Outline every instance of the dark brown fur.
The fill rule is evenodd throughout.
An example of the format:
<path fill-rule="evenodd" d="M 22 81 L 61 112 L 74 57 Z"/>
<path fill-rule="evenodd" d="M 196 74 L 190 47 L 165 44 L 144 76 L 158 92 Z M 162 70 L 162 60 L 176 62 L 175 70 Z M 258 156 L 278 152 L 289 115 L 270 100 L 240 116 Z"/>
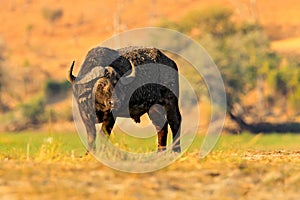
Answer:
<path fill-rule="evenodd" d="M 79 72 L 78 77 L 83 77 L 87 74 L 94 68 L 98 66 L 107 67 L 103 76 L 92 79 L 83 84 L 76 84 L 76 79 L 73 84 L 73 91 L 78 103 L 81 116 L 86 127 L 88 136 L 88 150 L 94 149 L 94 143 L 96 135 L 95 122 L 102 123 L 102 131 L 109 136 L 115 122 L 114 116 L 131 117 L 139 124 L 141 115 L 147 113 L 152 121 L 158 133 L 158 149 L 161 150 L 165 149 L 167 140 L 168 124 L 170 125 L 173 135 L 174 142 L 180 135 L 181 116 L 178 105 L 178 73 L 162 74 L 159 67 L 157 69 L 157 73 L 152 74 L 138 67 L 149 63 L 151 67 L 157 67 L 156 63 L 167 66 L 174 70 L 178 71 L 176 63 L 170 59 L 157 49 L 153 48 L 147 48 L 129 47 L 117 50 L 113 50 L 101 47 L 96 47 L 89 52 Z M 132 87 L 136 82 L 126 85 L 121 85 L 121 91 L 116 94 L 119 96 L 113 96 L 113 92 L 119 78 L 128 73 L 130 73 L 131 67 L 130 60 L 137 70 L 137 75 L 136 80 L 141 80 L 148 76 L 152 77 L 161 74 L 159 81 L 165 85 L 155 84 L 148 84 L 144 85 L 133 92 L 131 97 L 121 92 Z M 129 103 L 129 116 L 124 115 L 122 104 L 127 100 Z M 179 139 L 175 145 L 174 150 L 180 151 Z M 167 86 L 172 87 L 173 92 L 169 90 Z M 93 102 L 93 93 L 95 97 Z"/>

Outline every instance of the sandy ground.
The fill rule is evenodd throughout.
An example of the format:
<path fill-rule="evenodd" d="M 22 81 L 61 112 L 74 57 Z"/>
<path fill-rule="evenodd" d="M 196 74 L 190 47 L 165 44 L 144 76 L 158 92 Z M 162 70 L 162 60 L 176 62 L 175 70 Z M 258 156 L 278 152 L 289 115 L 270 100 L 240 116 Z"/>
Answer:
<path fill-rule="evenodd" d="M 76 158 L 57 161 L 34 161 L 2 160 L 0 167 L 0 195 L 2 200 L 25 199 L 159 199 L 271 199 L 289 199 L 293 200 L 300 199 L 300 152 L 292 152 L 276 151 L 270 152 L 254 151 L 241 153 L 227 152 L 214 152 L 204 159 L 199 159 L 197 153 L 191 153 L 182 157 L 174 163 L 168 167 L 155 172 L 143 174 L 131 174 L 116 171 L 105 166 L 91 158 Z"/>

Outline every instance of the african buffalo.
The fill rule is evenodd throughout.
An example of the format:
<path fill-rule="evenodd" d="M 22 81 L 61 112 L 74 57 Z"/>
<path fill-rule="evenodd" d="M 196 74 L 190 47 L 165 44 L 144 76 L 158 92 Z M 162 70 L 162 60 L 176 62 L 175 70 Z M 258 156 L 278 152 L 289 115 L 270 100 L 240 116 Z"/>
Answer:
<path fill-rule="evenodd" d="M 88 148 L 87 152 L 95 150 L 95 144 L 96 132 L 95 123 L 102 123 L 102 132 L 109 136 L 115 123 L 116 117 L 130 117 L 139 124 L 141 115 L 147 113 L 158 133 L 158 150 L 160 151 L 166 148 L 168 130 L 168 123 L 172 131 L 173 139 L 173 151 L 180 152 L 180 134 L 181 116 L 178 104 L 179 89 L 178 70 L 176 63 L 156 48 L 132 47 L 128 47 L 116 50 L 103 47 L 96 47 L 89 51 L 76 78 L 72 73 L 74 65 L 74 60 L 68 74 L 68 80 L 73 84 L 73 93 L 79 108 L 80 114 L 86 128 L 88 136 Z M 127 116 L 125 111 L 127 110 Z"/>

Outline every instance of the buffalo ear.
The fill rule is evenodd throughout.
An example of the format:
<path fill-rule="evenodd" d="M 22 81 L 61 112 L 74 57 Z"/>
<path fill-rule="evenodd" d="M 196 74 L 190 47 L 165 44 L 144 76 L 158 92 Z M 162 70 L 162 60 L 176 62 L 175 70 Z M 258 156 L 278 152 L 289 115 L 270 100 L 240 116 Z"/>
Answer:
<path fill-rule="evenodd" d="M 109 78 L 110 73 L 109 72 L 107 68 L 105 68 L 104 72 L 104 76 L 107 78 Z"/>
<path fill-rule="evenodd" d="M 114 80 L 118 80 L 120 77 L 118 73 L 117 73 L 113 67 L 109 66 L 108 66 L 106 67 L 105 68 L 105 73 L 104 73 L 106 78 L 108 78 L 112 81 L 114 82 Z"/>

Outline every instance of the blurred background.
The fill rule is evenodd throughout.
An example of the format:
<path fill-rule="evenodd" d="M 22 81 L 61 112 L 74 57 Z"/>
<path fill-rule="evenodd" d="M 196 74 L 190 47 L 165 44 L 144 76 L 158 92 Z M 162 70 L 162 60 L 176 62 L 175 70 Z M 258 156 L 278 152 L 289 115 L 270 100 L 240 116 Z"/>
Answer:
<path fill-rule="evenodd" d="M 75 131 L 72 115 L 71 86 L 66 80 L 66 73 L 72 61 L 77 60 L 76 74 L 89 49 L 96 46 L 106 39 L 118 33 L 135 28 L 154 26 L 163 27 L 177 30 L 189 36 L 200 43 L 210 54 L 222 73 L 226 89 L 228 101 L 228 118 L 225 125 L 225 132 L 236 133 L 246 130 L 254 133 L 265 132 L 300 132 L 300 28 L 299 17 L 300 3 L 296 0 L 279 0 L 273 1 L 251 0 L 167 0 L 163 1 L 153 0 L 140 1 L 136 0 L 69 1 L 55 0 L 1 0 L 0 17 L 1 21 L 0 32 L 0 131 L 7 132 L 49 128 L 49 123 L 54 131 Z M 199 86 L 198 90 L 201 112 L 209 117 L 209 103 L 201 77 L 193 77 L 193 70 L 182 73 Z M 205 126 L 209 122 L 209 118 L 202 121 L 201 125 Z M 178 64 L 180 69 L 181 60 Z"/>

